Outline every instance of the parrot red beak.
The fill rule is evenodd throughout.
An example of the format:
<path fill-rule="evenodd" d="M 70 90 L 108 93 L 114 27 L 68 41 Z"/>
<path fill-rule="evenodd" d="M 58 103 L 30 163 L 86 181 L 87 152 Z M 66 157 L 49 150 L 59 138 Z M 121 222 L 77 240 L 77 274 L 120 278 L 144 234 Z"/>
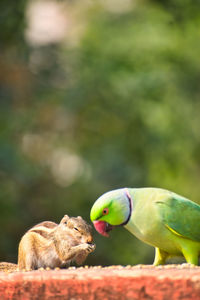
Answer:
<path fill-rule="evenodd" d="M 112 230 L 114 226 L 111 225 L 104 221 L 93 221 L 94 226 L 98 233 L 99 233 L 104 236 L 109 237 L 109 236 L 108 232 Z"/>

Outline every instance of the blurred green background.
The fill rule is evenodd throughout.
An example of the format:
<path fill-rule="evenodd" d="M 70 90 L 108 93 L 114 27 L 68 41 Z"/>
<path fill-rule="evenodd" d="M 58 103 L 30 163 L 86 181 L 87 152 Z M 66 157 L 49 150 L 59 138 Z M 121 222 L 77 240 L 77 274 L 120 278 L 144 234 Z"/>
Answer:
<path fill-rule="evenodd" d="M 92 204 L 100 195 L 109 190 L 122 187 L 137 187 L 152 186 L 166 188 L 200 203 L 200 13 L 200 1 L 178 0 L 158 1 L 148 0 L 91 0 L 57 1 L 53 0 L 9 1 L 1 0 L 0 5 L 0 200 L 0 260 L 16 261 L 19 240 L 26 230 L 38 222 L 45 220 L 59 221 L 65 213 L 74 216 L 81 215 L 89 222 L 89 214 Z M 139 241 L 123 228 L 113 230 L 108 240 L 94 232 L 94 237 L 97 247 L 95 252 L 89 256 L 86 263 L 92 265 L 153 263 L 154 249 Z"/>

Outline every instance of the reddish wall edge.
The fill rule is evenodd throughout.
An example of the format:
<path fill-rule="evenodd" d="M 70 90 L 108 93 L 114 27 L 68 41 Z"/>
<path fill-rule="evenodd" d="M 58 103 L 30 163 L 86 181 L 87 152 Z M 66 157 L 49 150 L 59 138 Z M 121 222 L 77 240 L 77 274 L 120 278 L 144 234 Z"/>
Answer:
<path fill-rule="evenodd" d="M 200 299 L 200 268 L 184 268 L 180 269 L 176 267 L 168 268 L 146 267 L 141 268 L 137 267 L 131 267 L 127 268 L 123 267 L 97 268 L 82 268 L 63 270 L 59 270 L 23 272 L 9 273 L 11 274 L 0 273 L 0 299 L 5 300 L 16 299 L 14 300 L 39 299 L 47 300 L 51 299 L 90 300 L 116 300 L 114 299 L 127 300 L 133 299 L 146 300 L 196 300 Z"/>

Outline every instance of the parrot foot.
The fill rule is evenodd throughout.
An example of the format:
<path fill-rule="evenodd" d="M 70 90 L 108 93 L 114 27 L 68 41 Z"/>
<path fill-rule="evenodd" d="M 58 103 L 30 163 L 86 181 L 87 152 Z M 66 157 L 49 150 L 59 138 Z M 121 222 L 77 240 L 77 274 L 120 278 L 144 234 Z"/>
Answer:
<path fill-rule="evenodd" d="M 160 265 L 164 265 L 166 260 L 169 255 L 168 253 L 158 248 L 155 248 L 155 256 L 153 265 L 156 266 Z"/>
<path fill-rule="evenodd" d="M 190 251 L 185 251 L 185 249 L 182 249 L 182 252 L 188 264 L 192 265 L 196 265 L 197 267 L 198 263 L 198 253 Z"/>
<path fill-rule="evenodd" d="M 195 243 L 196 242 L 191 241 L 184 239 L 186 240 L 181 240 L 181 243 L 180 243 L 183 256 L 184 256 L 187 263 L 193 265 L 198 265 L 199 248 L 199 244 Z"/>

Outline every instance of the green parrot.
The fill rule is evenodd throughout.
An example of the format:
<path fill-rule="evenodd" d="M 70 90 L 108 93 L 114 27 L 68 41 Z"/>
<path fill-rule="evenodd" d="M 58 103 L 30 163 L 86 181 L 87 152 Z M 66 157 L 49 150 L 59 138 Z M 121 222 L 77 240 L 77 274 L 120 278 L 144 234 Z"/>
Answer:
<path fill-rule="evenodd" d="M 187 262 L 191 264 L 198 265 L 198 258 L 200 251 L 200 206 L 190 200 L 170 191 L 158 188 L 123 188 L 107 192 L 97 199 L 91 210 L 90 217 L 96 230 L 101 234 L 105 236 L 109 236 L 108 232 L 118 226 L 123 226 L 139 239 L 155 248 L 155 254 L 154 265 L 165 264 L 167 258 L 174 256 L 184 256 Z"/>

